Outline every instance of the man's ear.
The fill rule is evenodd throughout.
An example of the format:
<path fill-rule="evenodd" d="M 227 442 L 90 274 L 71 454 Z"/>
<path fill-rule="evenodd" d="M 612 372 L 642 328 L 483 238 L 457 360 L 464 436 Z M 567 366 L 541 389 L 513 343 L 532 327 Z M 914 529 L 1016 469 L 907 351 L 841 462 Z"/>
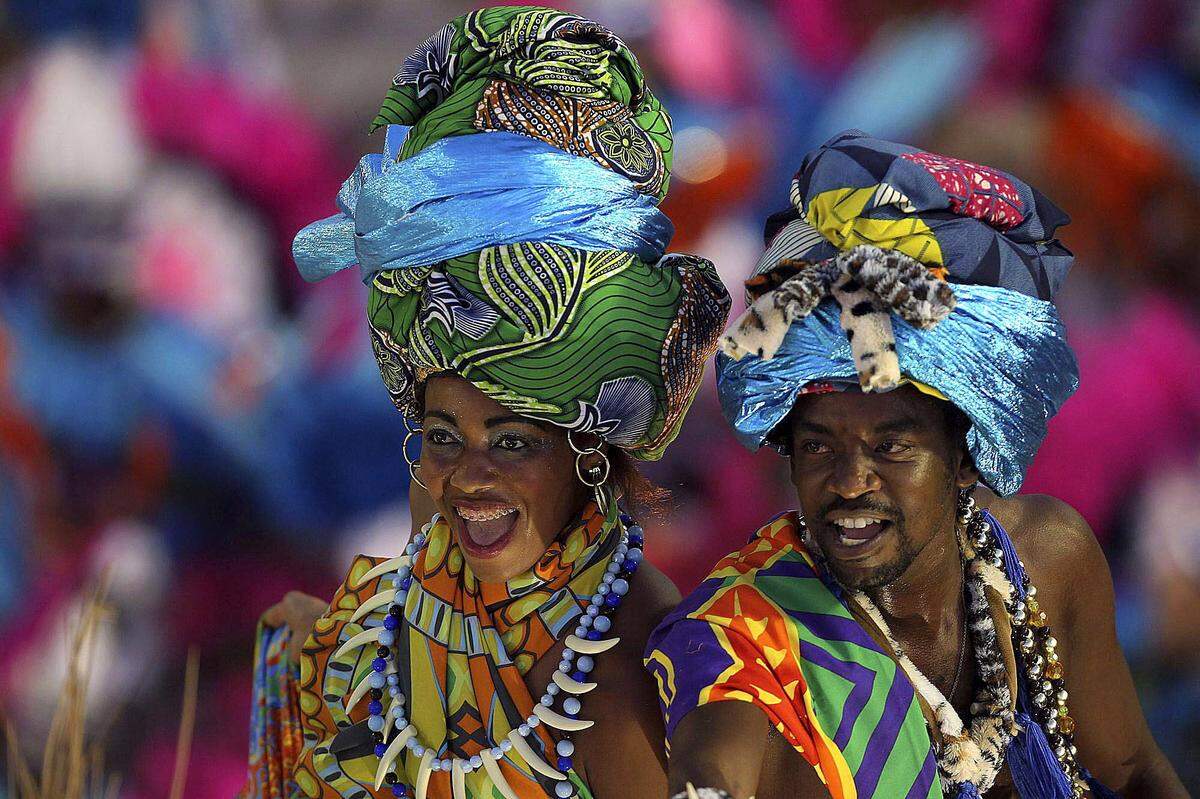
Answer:
<path fill-rule="evenodd" d="M 956 486 L 960 489 L 964 489 L 969 488 L 977 484 L 980 480 L 980 475 L 974 464 L 972 459 L 969 454 L 963 451 L 960 456 L 959 466 L 956 473 L 955 480 Z"/>

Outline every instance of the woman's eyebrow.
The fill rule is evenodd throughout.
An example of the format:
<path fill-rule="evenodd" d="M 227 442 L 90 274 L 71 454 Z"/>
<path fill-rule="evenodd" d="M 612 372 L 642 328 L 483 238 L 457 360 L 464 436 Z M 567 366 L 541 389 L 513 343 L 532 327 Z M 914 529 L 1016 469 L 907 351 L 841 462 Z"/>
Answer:
<path fill-rule="evenodd" d="M 457 421 L 453 415 L 442 411 L 434 410 L 425 412 L 425 418 L 438 418 L 451 424 L 457 426 Z"/>
<path fill-rule="evenodd" d="M 551 427 L 549 423 L 529 417 L 513 414 L 507 414 L 501 416 L 493 417 L 485 421 L 485 426 L 490 428 L 505 424 L 515 423 L 528 425 L 536 427 L 550 433 Z"/>

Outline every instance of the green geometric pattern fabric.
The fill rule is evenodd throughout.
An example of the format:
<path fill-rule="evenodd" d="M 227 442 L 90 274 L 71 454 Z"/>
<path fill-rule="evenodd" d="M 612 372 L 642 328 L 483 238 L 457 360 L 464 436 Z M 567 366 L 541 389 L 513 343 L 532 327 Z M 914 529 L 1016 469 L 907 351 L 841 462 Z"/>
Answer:
<path fill-rule="evenodd" d="M 368 313 L 373 347 L 392 401 L 411 419 L 418 414 L 418 388 L 431 373 L 453 371 L 515 412 L 594 434 L 642 459 L 656 459 L 677 433 L 725 322 L 730 300 L 711 263 L 691 256 L 668 255 L 653 265 L 618 250 L 590 251 L 533 241 L 492 247 L 421 268 L 384 271 L 371 281 Z M 405 60 L 373 125 L 411 125 L 398 157 L 403 160 L 444 137 L 503 131 L 533 137 L 623 175 L 645 194 L 661 199 L 669 182 L 671 131 L 668 114 L 645 85 L 635 57 L 615 35 L 601 26 L 568 13 L 533 6 L 480 9 L 450 22 Z"/>

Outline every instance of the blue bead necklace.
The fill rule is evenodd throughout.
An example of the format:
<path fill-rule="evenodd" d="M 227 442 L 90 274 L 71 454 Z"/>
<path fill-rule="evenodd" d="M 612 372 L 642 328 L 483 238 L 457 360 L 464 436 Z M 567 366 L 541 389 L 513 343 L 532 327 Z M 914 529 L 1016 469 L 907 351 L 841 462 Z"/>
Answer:
<path fill-rule="evenodd" d="M 406 701 L 396 669 L 398 635 L 404 616 L 404 607 L 413 579 L 411 567 L 439 516 L 435 516 L 407 545 L 403 556 L 393 561 L 392 593 L 382 628 L 365 636 L 378 642 L 378 649 L 363 687 L 369 687 L 368 726 L 376 740 L 374 752 L 379 759 L 375 788 L 389 785 L 394 796 L 425 799 L 431 774 L 439 770 L 450 773 L 453 799 L 466 799 L 465 775 L 483 768 L 499 792 L 508 799 L 518 799 L 497 764 L 515 750 L 533 770 L 554 781 L 555 797 L 568 799 L 577 792 L 567 773 L 573 768 L 575 748 L 569 734 L 592 727 L 593 721 L 578 719 L 582 708 L 581 697 L 597 686 L 588 679 L 599 655 L 616 645 L 618 637 L 604 638 L 612 630 L 612 617 L 629 591 L 631 578 L 643 561 L 644 532 L 630 516 L 620 513 L 620 540 L 609 560 L 606 570 L 572 634 L 567 635 L 561 661 L 531 714 L 498 743 L 469 758 L 436 757 L 446 746 L 425 746 L 405 712 Z M 564 735 L 555 745 L 555 765 L 548 764 L 525 739 L 542 723 Z M 402 782 L 392 767 L 405 748 L 422 761 L 414 786 Z M 392 699 L 386 711 L 383 700 L 385 692 Z M 347 712 L 358 698 L 352 695 Z"/>

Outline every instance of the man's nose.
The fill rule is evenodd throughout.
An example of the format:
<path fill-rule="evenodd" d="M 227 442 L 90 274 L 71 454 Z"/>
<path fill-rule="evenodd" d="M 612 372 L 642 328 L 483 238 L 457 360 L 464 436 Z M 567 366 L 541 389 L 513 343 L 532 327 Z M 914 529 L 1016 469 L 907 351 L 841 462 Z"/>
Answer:
<path fill-rule="evenodd" d="M 859 453 L 850 453 L 838 458 L 828 478 L 826 488 L 844 499 L 854 499 L 879 490 L 881 486 L 881 482 L 870 460 Z"/>

